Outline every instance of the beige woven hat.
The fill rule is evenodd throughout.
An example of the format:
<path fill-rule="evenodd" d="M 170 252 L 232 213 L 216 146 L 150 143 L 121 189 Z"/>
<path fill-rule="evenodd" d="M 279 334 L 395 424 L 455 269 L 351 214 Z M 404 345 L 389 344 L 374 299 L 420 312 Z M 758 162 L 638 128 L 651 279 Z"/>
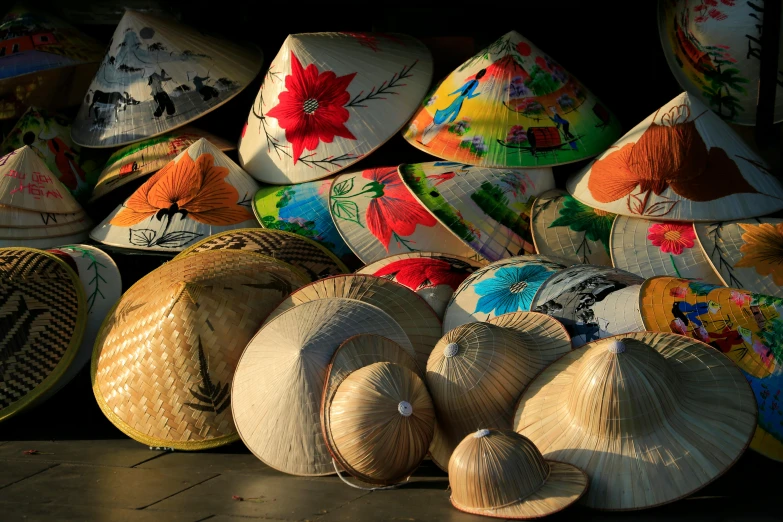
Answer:
<path fill-rule="evenodd" d="M 267 319 L 266 324 L 293 307 L 309 301 L 339 297 L 359 300 L 376 306 L 388 314 L 403 330 L 414 348 L 416 361 L 421 368 L 425 368 L 431 352 L 441 335 L 441 321 L 424 300 L 404 286 L 380 277 L 361 274 L 351 274 L 325 278 L 304 287 L 293 293 L 280 303 Z"/>
<path fill-rule="evenodd" d="M 104 414 L 122 431 L 132 438 L 147 445 L 192 450 L 216 447 L 238 439 L 229 405 L 234 398 L 229 388 L 240 355 L 260 324 L 276 303 L 294 290 L 307 282 L 305 275 L 292 266 L 259 254 L 230 250 L 217 250 L 195 254 L 168 262 L 142 278 L 126 292 L 105 319 L 95 344 L 91 368 L 94 395 Z"/>
<path fill-rule="evenodd" d="M 395 484 L 410 476 L 426 456 L 433 434 L 435 423 L 435 410 L 426 386 L 420 377 L 411 369 L 390 362 L 377 362 L 350 373 L 339 385 L 334 394 L 325 400 L 324 409 L 329 411 L 328 421 L 324 425 L 325 440 L 332 456 L 347 472 L 366 483 L 386 485 Z"/>
<path fill-rule="evenodd" d="M 479 515 L 507 519 L 534 519 L 557 513 L 578 501 L 588 488 L 588 475 L 573 465 L 544 459 L 539 450 L 528 438 L 506 429 L 480 429 L 462 439 L 455 450 L 448 467 L 452 505 L 459 510 Z"/>
<path fill-rule="evenodd" d="M 83 210 L 69 214 L 61 214 L 45 213 L 34 211 L 29 211 L 0 205 L 0 228 L 39 228 L 62 225 L 80 220 L 88 216 Z"/>
<path fill-rule="evenodd" d="M 246 446 L 260 459 L 270 467 L 289 474 L 307 476 L 320 476 L 334 473 L 334 467 L 322 434 L 320 411 L 327 367 L 338 347 L 347 339 L 359 334 L 372 333 L 388 338 L 413 356 L 413 348 L 404 331 L 390 316 L 378 307 L 353 299 L 333 297 L 299 304 L 263 326 L 248 344 L 240 359 L 232 386 L 232 409 L 238 432 Z"/>
<path fill-rule="evenodd" d="M 581 468 L 590 476 L 591 486 L 581 503 L 593 508 L 609 510 L 636 510 L 665 504 L 689 495 L 723 474 L 747 448 L 756 426 L 757 412 L 754 395 L 742 374 L 729 359 L 702 343 L 674 334 L 640 332 L 599 340 L 567 354 L 544 370 L 525 390 L 516 409 L 514 429 L 534 442 L 545 458 L 563 461 Z"/>

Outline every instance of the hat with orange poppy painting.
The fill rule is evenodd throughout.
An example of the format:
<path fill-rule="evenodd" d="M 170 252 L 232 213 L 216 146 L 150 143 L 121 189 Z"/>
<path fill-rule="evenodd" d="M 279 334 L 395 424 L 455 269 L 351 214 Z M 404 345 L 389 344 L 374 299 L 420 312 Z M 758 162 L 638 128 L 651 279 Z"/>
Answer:
<path fill-rule="evenodd" d="M 631 130 L 590 165 L 567 181 L 567 189 L 576 199 L 589 206 L 621 215 L 672 221 L 713 221 L 741 219 L 772 213 L 783 208 L 783 186 L 772 174 L 762 158 L 750 149 L 737 134 L 699 99 L 689 93 L 681 93 Z"/>
<path fill-rule="evenodd" d="M 257 183 L 214 145 L 202 137 L 140 186 L 129 198 L 109 215 L 90 235 L 92 239 L 111 246 L 149 251 L 177 252 L 210 235 L 234 229 L 259 227 L 251 211 L 252 197 L 259 188 Z"/>
<path fill-rule="evenodd" d="M 323 178 L 342 170 L 371 153 L 394 135 L 415 111 L 430 85 L 433 65 L 430 50 L 417 39 L 401 34 L 334 32 L 289 35 L 271 64 L 242 131 L 239 147 L 240 164 L 256 179 L 271 184 L 292 184 Z"/>

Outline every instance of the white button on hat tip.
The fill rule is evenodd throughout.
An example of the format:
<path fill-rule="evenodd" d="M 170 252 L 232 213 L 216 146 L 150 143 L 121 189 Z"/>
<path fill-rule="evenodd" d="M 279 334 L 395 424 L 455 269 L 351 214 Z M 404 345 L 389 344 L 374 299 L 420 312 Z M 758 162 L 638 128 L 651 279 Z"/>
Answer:
<path fill-rule="evenodd" d="M 459 345 L 456 343 L 451 342 L 453 343 L 448 343 L 444 349 L 444 356 L 449 358 L 454 356 L 458 353 L 459 349 Z"/>
<path fill-rule="evenodd" d="M 480 429 L 474 433 L 474 437 L 477 438 L 481 438 L 486 436 L 490 434 L 490 430 L 486 429 Z"/>
<path fill-rule="evenodd" d="M 406 417 L 410 416 L 413 412 L 412 406 L 409 402 L 405 401 L 401 401 L 398 405 L 398 412 L 402 415 Z"/>

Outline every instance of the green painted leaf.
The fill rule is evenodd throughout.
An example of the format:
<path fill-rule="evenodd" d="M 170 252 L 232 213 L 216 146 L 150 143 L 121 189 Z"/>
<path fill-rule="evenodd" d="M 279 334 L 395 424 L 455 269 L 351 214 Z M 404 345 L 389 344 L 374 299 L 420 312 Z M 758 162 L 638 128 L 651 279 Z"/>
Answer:
<path fill-rule="evenodd" d="M 348 221 L 354 222 L 360 225 L 358 205 L 354 201 L 338 200 L 332 200 L 331 210 L 334 217 Z"/>
<path fill-rule="evenodd" d="M 339 183 L 333 187 L 332 192 L 335 196 L 340 196 L 344 195 L 348 193 L 353 189 L 354 183 L 354 177 L 349 177 L 349 178 Z"/>

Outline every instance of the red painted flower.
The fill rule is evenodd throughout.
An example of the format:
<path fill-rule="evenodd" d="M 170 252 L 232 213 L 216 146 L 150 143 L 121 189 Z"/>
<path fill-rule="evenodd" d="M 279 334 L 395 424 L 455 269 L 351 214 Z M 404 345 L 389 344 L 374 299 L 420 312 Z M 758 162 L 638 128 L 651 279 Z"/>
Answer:
<path fill-rule="evenodd" d="M 668 253 L 680 256 L 685 248 L 692 248 L 696 239 L 694 230 L 692 225 L 683 224 L 668 222 L 654 224 L 649 227 L 647 239 L 651 241 L 654 246 L 658 246 L 663 253 Z"/>
<path fill-rule="evenodd" d="M 393 277 L 393 280 L 415 291 L 420 289 L 443 285 L 447 285 L 454 290 L 463 282 L 472 271 L 452 264 L 444 260 L 433 258 L 411 258 L 393 262 L 378 270 L 373 275 L 381 277 Z"/>
<path fill-rule="evenodd" d="M 320 142 L 331 143 L 336 136 L 356 141 L 356 137 L 343 125 L 348 121 L 350 114 L 344 106 L 350 99 L 350 95 L 346 90 L 356 73 L 337 77 L 333 71 L 319 72 L 316 65 L 312 63 L 304 69 L 292 50 L 291 55 L 291 75 L 285 76 L 285 86 L 287 90 L 280 93 L 278 97 L 279 103 L 265 114 L 277 119 L 280 127 L 284 129 L 286 138 L 293 146 L 293 162 L 296 163 L 304 149 L 315 150 Z"/>
<path fill-rule="evenodd" d="M 679 286 L 671 289 L 670 290 L 670 296 L 681 299 L 686 297 L 687 295 L 687 289 L 684 287 Z"/>

